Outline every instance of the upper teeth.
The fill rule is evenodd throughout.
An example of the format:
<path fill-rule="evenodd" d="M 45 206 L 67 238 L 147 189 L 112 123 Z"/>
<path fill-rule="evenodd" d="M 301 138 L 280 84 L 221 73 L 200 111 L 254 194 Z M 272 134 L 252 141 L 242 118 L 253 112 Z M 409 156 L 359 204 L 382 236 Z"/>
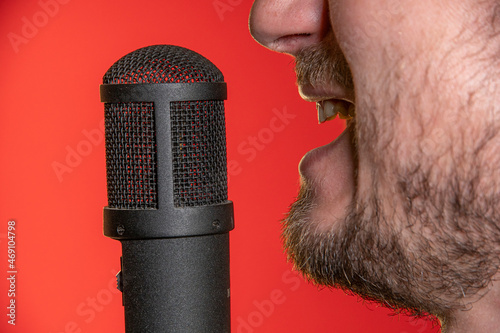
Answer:
<path fill-rule="evenodd" d="M 318 120 L 320 124 L 326 121 L 334 119 L 338 113 L 340 119 L 349 119 L 354 117 L 354 105 L 346 101 L 338 100 L 323 100 L 325 101 L 320 101 L 316 103 L 318 114 Z"/>

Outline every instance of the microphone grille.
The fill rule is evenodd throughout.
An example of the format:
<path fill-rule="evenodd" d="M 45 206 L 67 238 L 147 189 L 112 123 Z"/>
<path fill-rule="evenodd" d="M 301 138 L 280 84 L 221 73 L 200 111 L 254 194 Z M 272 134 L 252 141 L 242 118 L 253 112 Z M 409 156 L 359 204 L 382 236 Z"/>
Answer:
<path fill-rule="evenodd" d="M 142 48 L 126 55 L 117 61 L 105 74 L 103 78 L 103 84 L 128 84 L 151 83 L 179 83 L 202 82 L 224 82 L 224 78 L 222 72 L 211 62 L 200 54 L 188 49 L 171 45 L 155 45 Z"/>
<path fill-rule="evenodd" d="M 227 202 L 227 169 L 224 100 L 201 100 L 170 102 L 170 124 L 172 155 L 173 198 L 175 207 L 210 205 Z M 158 180 L 156 130 L 153 102 L 139 103 L 105 103 L 107 180 L 108 184 L 108 206 L 113 208 L 136 209 L 158 209 Z M 153 45 L 135 51 L 126 55 L 113 64 L 103 77 L 104 84 L 224 82 L 224 77 L 220 70 L 206 58 L 195 52 L 181 47 L 169 45 Z"/>
<path fill-rule="evenodd" d="M 171 102 L 172 153 L 174 188 L 174 205 L 177 207 L 211 205 L 223 203 L 227 200 L 227 175 L 226 142 L 224 104 L 222 100 L 210 100 L 206 101 Z"/>
<path fill-rule="evenodd" d="M 105 130 L 106 152 L 106 166 L 108 201 L 108 207 L 123 209 L 157 209 L 158 200 L 157 193 L 157 152 L 153 103 L 147 102 L 136 102 L 132 103 L 105 103 Z"/>

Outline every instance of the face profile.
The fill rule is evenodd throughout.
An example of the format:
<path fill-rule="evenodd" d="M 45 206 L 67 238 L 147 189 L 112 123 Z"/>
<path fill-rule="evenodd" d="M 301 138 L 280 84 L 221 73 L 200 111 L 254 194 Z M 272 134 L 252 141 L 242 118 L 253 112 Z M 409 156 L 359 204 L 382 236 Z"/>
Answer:
<path fill-rule="evenodd" d="M 298 91 L 302 98 L 313 103 L 307 113 L 316 114 L 320 123 L 337 118 L 346 119 L 346 130 L 326 146 L 316 148 L 305 155 L 300 164 L 301 189 L 283 224 L 283 242 L 289 258 L 307 279 L 317 284 L 348 290 L 393 309 L 420 315 L 433 314 L 449 332 L 495 332 L 500 314 L 495 298 L 498 286 L 496 280 L 499 262 L 500 224 L 500 150 L 499 74 L 497 4 L 493 1 L 457 1 L 331 0 L 255 0 L 250 17 L 250 30 L 256 41 L 273 51 L 289 54 L 295 59 Z"/>

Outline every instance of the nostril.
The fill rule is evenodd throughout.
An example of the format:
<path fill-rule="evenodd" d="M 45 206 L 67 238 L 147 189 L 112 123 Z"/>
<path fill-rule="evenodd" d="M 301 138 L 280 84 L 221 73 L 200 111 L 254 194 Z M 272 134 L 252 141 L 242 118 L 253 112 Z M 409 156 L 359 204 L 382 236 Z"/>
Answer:
<path fill-rule="evenodd" d="M 286 53 L 294 55 L 302 48 L 310 44 L 314 34 L 308 33 L 298 33 L 296 34 L 292 34 L 280 37 L 271 42 L 269 46 L 272 49 L 278 52 Z"/>

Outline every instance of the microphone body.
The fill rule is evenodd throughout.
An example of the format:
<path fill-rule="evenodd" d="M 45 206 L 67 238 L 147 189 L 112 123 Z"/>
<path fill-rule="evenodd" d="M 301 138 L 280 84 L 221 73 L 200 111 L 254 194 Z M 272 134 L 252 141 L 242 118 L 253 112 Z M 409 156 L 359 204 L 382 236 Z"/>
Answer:
<path fill-rule="evenodd" d="M 230 332 L 229 231 L 234 228 L 233 205 L 227 198 L 227 171 L 224 106 L 227 91 L 222 74 L 209 60 L 194 52 L 177 46 L 157 45 L 136 50 L 119 60 L 105 73 L 101 87 L 101 99 L 105 104 L 105 124 L 108 206 L 104 208 L 104 234 L 122 243 L 121 271 L 118 275 L 118 288 L 122 291 L 126 332 Z"/>

